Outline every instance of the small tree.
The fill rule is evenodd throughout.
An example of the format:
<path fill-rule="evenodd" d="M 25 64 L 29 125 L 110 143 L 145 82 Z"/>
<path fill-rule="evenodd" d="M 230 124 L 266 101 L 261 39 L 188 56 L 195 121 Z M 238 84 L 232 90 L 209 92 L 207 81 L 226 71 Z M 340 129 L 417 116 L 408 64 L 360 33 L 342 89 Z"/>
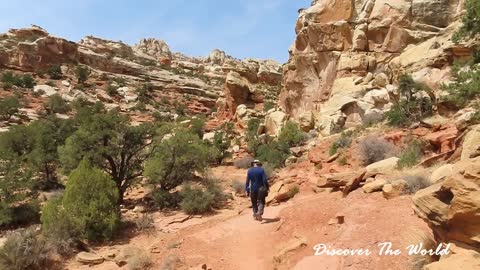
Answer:
<path fill-rule="evenodd" d="M 117 205 L 119 198 L 118 190 L 115 183 L 109 175 L 98 169 L 92 167 L 85 158 L 79 165 L 69 176 L 68 182 L 62 202 L 63 207 L 72 220 L 75 227 L 81 232 L 82 236 L 90 240 L 111 239 L 118 228 L 120 220 L 119 206 Z"/>
<path fill-rule="evenodd" d="M 285 161 L 288 157 L 290 152 L 288 144 L 284 142 L 271 141 L 267 144 L 263 144 L 259 146 L 256 157 L 260 160 L 268 164 L 274 168 L 278 168 L 283 166 Z"/>
<path fill-rule="evenodd" d="M 75 72 L 77 79 L 78 83 L 82 83 L 86 82 L 90 74 L 90 71 L 88 67 L 84 66 L 78 65 L 75 70 Z"/>
<path fill-rule="evenodd" d="M 464 37 L 472 37 L 480 31 L 480 2 L 477 0 L 467 0 L 465 4 L 465 8 L 466 12 L 462 20 L 463 24 L 457 33 L 453 37 L 453 41 L 458 41 Z"/>
<path fill-rule="evenodd" d="M 20 103 L 17 97 L 13 96 L 11 96 L 0 100 L 0 120 L 4 121 L 8 121 L 11 117 L 17 113 L 20 107 Z"/>
<path fill-rule="evenodd" d="M 216 161 L 219 165 L 226 157 L 231 157 L 232 153 L 227 150 L 230 148 L 231 142 L 230 135 L 233 131 L 233 124 L 231 123 L 224 123 L 220 128 L 220 129 L 215 132 L 212 143 L 213 146 L 216 150 L 217 155 L 216 156 Z"/>
<path fill-rule="evenodd" d="M 145 174 L 148 178 L 151 184 L 156 188 L 166 191 L 168 191 L 178 186 L 184 182 L 193 179 L 195 172 L 204 172 L 208 166 L 212 159 L 212 151 L 208 146 L 204 144 L 198 136 L 184 129 L 174 130 L 175 134 L 169 134 L 170 138 L 164 136 L 166 132 L 162 134 L 158 140 L 161 140 L 152 157 L 147 162 L 145 168 Z"/>
<path fill-rule="evenodd" d="M 405 126 L 415 121 L 418 121 L 433 113 L 432 102 L 434 96 L 429 88 L 422 84 L 415 82 L 410 75 L 401 75 L 400 77 L 399 84 L 400 100 L 396 102 L 390 111 L 386 113 L 386 117 L 390 125 L 395 126 Z M 430 97 L 419 97 L 418 94 L 422 91 L 426 92 Z"/>
<path fill-rule="evenodd" d="M 63 78 L 63 74 L 60 65 L 54 65 L 50 67 L 49 67 L 47 71 L 48 75 L 49 75 L 50 79 L 55 80 L 59 80 Z"/>
<path fill-rule="evenodd" d="M 50 96 L 44 105 L 45 109 L 49 114 L 58 113 L 63 114 L 69 112 L 71 109 L 67 102 L 60 96 L 60 95 L 57 94 Z"/>
<path fill-rule="evenodd" d="M 300 129 L 297 123 L 296 123 L 292 121 L 287 121 L 281 131 L 279 135 L 278 139 L 280 142 L 284 142 L 290 146 L 291 147 L 299 144 L 303 142 L 306 138 L 304 134 Z"/>
<path fill-rule="evenodd" d="M 123 202 L 123 195 L 137 177 L 143 174 L 143 162 L 147 159 L 154 148 L 152 144 L 152 139 L 154 132 L 153 125 L 149 124 L 145 124 L 137 126 L 131 126 L 129 118 L 120 114 L 116 111 L 104 112 L 100 103 L 96 105 L 80 108 L 75 119 L 79 129 L 73 133 L 59 149 L 59 154 L 62 167 L 66 173 L 76 168 L 80 162 L 84 157 L 88 158 L 92 164 L 95 164 L 111 176 L 117 185 L 119 192 L 119 203 Z"/>

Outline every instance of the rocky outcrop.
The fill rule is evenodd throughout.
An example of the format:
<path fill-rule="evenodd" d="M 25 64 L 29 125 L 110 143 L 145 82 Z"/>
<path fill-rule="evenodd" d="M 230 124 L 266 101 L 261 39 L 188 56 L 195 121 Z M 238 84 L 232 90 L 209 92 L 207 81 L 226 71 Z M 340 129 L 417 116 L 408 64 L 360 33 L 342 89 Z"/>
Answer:
<path fill-rule="evenodd" d="M 218 103 L 223 105 L 219 110 L 226 113 L 231 116 L 235 115 L 236 110 L 238 106 L 243 104 L 253 110 L 257 105 L 269 101 L 273 103 L 277 102 L 280 83 L 282 76 L 280 72 L 280 65 L 274 61 L 270 60 L 266 60 L 246 59 L 242 61 L 237 61 L 227 57 L 222 67 L 223 71 L 228 71 L 223 96 Z"/>
<path fill-rule="evenodd" d="M 455 48 L 465 45 L 455 45 L 450 42 L 463 1 L 459 0 L 449 1 L 425 0 L 404 1 L 368 0 L 353 1 L 343 0 L 312 1 L 312 6 L 306 9 L 300 10 L 295 29 L 297 36 L 289 51 L 290 55 L 289 61 L 284 66 L 283 88 L 280 97 L 280 107 L 294 119 L 300 119 L 305 112 L 313 112 L 315 121 L 315 127 L 321 130 L 324 135 L 328 135 L 351 123 L 359 123 L 370 114 L 382 114 L 390 108 L 390 99 L 395 97 L 396 93 L 393 85 L 398 75 L 405 71 L 412 72 L 427 68 L 427 70 L 442 68 L 457 54 Z"/>
<path fill-rule="evenodd" d="M 480 243 L 480 158 L 459 162 L 455 166 L 455 172 L 444 181 L 433 185 L 416 193 L 413 198 L 415 213 L 425 220 L 432 229 L 437 240 L 444 242 L 458 241 L 479 249 Z"/>
<path fill-rule="evenodd" d="M 54 64 L 67 63 L 74 63 L 78 58 L 78 44 L 68 41 L 64 39 L 50 36 L 45 30 L 37 26 L 33 26 L 29 28 L 19 29 L 12 29 L 4 35 L 0 43 L 4 56 L 0 56 L 2 64 L 7 67 L 11 67 L 26 71 L 30 71 L 47 67 Z"/>
<path fill-rule="evenodd" d="M 136 45 L 132 48 L 138 53 L 142 53 L 155 58 L 156 59 L 160 59 L 165 58 L 170 59 L 172 58 L 172 54 L 168 45 L 162 40 L 157 39 L 153 38 L 145 38 L 147 39 L 143 39 Z"/>

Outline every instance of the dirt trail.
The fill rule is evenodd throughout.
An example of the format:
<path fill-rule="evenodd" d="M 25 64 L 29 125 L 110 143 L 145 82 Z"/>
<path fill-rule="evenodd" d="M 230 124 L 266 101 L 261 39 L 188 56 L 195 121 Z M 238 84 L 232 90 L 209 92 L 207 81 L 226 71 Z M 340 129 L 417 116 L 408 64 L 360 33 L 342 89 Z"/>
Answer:
<path fill-rule="evenodd" d="M 235 197 L 232 208 L 223 210 L 214 215 L 184 221 L 179 228 L 171 232 L 158 232 L 154 235 L 141 234 L 129 239 L 128 243 L 124 243 L 113 247 L 118 250 L 127 245 L 140 247 L 148 251 L 155 245 L 156 249 L 151 255 L 155 263 L 154 269 L 172 269 L 179 270 L 196 269 L 204 263 L 213 270 L 249 270 L 253 269 L 264 270 L 276 269 L 281 270 L 339 269 L 352 270 L 387 269 L 398 270 L 409 269 L 409 259 L 406 255 L 396 256 L 377 256 L 378 243 L 389 241 L 399 248 L 403 245 L 406 239 L 405 233 L 411 228 L 428 232 L 427 226 L 413 213 L 411 199 L 408 195 L 388 200 L 384 199 L 381 193 L 365 194 L 360 190 L 353 191 L 347 198 L 342 198 L 340 193 L 313 193 L 306 185 L 294 199 L 276 206 L 266 207 L 263 223 L 253 219 L 248 199 L 243 197 Z M 314 256 L 313 246 L 322 242 L 336 248 L 369 248 L 375 253 L 370 256 Z M 292 241 L 299 237 L 305 240 L 306 244 L 282 255 L 279 262 L 274 262 L 274 257 Z M 98 266 L 89 268 L 95 270 L 119 269 L 111 261 Z M 335 215 L 344 215 L 345 224 L 330 224 Z M 163 267 L 168 260 L 180 262 L 174 267 Z M 71 263 L 68 269 L 88 269 Z M 244 174 L 240 170 L 232 172 L 235 178 Z M 221 169 L 220 173 L 226 177 L 226 169 Z M 159 222 L 164 222 L 165 218 L 158 217 Z M 104 250 L 113 246 L 101 248 Z"/>

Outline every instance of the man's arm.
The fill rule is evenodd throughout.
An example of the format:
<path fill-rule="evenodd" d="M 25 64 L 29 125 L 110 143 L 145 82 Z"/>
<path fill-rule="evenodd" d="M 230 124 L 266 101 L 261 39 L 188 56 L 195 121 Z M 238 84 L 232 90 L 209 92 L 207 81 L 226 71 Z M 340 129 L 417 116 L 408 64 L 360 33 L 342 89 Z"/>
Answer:
<path fill-rule="evenodd" d="M 248 172 L 247 173 L 247 174 L 245 186 L 245 191 L 248 195 L 249 193 L 250 189 L 249 191 L 250 180 Z"/>
<path fill-rule="evenodd" d="M 263 170 L 262 178 L 264 186 L 268 189 L 266 190 L 269 190 L 269 186 L 267 176 L 265 172 L 265 170 Z"/>

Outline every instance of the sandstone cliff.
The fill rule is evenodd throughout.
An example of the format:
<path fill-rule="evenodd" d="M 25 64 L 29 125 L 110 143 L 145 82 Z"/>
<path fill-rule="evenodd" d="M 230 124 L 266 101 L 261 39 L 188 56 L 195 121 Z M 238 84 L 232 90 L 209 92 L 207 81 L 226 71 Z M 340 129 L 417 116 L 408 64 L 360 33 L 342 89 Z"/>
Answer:
<path fill-rule="evenodd" d="M 336 0 L 313 1 L 311 7 L 299 11 L 298 20 L 295 27 L 297 37 L 289 50 L 290 56 L 288 63 L 284 65 L 283 86 L 280 97 L 280 105 L 285 112 L 293 118 L 302 121 L 313 119 L 315 127 L 327 135 L 346 126 L 357 124 L 371 115 L 381 115 L 391 107 L 390 99 L 397 95 L 394 83 L 399 75 L 405 72 L 413 74 L 414 78 L 425 82 L 435 89 L 440 79 L 448 79 L 448 65 L 452 63 L 453 58 L 470 55 L 469 44 L 458 45 L 451 42 L 451 37 L 458 24 L 463 5 L 463 0 L 416 0 L 410 1 L 360 0 L 356 1 Z"/>

